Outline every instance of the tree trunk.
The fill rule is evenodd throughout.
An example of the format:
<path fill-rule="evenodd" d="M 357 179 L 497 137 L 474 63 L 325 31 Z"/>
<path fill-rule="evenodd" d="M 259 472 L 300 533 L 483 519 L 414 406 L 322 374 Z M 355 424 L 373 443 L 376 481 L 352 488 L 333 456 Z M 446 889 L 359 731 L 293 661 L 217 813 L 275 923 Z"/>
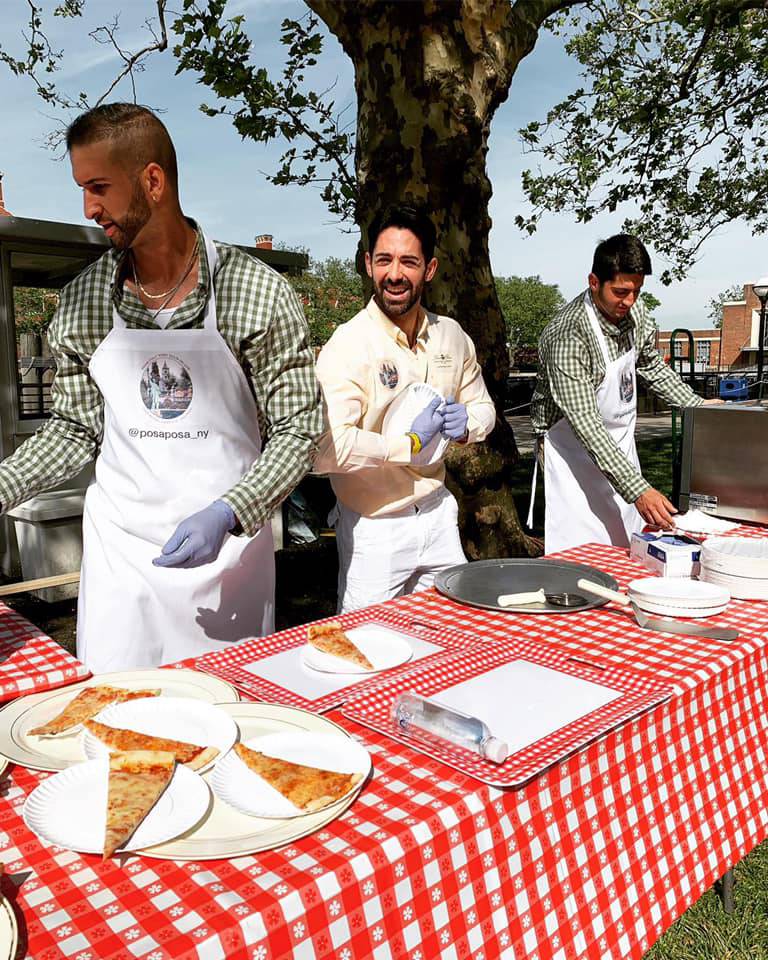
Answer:
<path fill-rule="evenodd" d="M 309 6 L 325 21 L 354 63 L 357 100 L 356 170 L 359 192 L 357 219 L 362 231 L 362 248 L 367 247 L 367 229 L 376 211 L 388 203 L 406 199 L 427 204 L 437 228 L 439 269 L 426 298 L 430 309 L 456 318 L 472 339 L 498 411 L 497 426 L 486 443 L 454 448 L 448 458 L 449 484 L 460 496 L 460 520 L 466 552 L 470 558 L 528 555 L 538 552 L 538 544 L 523 533 L 511 491 L 509 473 L 519 457 L 512 431 L 502 416 L 508 365 L 505 325 L 496 294 L 488 251 L 490 183 L 486 170 L 489 128 L 496 109 L 506 98 L 516 66 L 533 47 L 541 20 L 563 3 L 522 0 L 513 5 L 509 0 L 358 0 L 353 4 L 332 0 L 307 0 Z"/>

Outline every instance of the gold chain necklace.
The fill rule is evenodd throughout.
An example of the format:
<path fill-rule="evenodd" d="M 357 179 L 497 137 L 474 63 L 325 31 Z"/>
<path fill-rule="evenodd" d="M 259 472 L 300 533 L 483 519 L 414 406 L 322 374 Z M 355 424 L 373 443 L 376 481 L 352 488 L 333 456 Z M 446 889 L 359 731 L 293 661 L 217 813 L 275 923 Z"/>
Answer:
<path fill-rule="evenodd" d="M 134 283 L 143 295 L 149 299 L 156 300 L 165 300 L 162 306 L 170 300 L 180 287 L 190 272 L 194 263 L 197 251 L 197 241 L 195 240 L 190 257 L 179 280 L 173 288 L 160 294 L 152 294 L 147 291 L 141 283 L 137 275 L 135 257 L 131 251 L 131 260 Z"/>

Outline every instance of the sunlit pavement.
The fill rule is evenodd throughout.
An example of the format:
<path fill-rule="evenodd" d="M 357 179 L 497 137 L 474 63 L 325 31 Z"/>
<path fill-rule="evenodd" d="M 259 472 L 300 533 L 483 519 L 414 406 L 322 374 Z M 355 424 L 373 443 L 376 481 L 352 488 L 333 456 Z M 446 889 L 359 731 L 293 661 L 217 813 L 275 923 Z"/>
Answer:
<path fill-rule="evenodd" d="M 667 413 L 654 416 L 638 416 L 636 436 L 639 440 L 653 439 L 671 435 L 671 414 Z M 507 420 L 513 428 L 520 453 L 524 455 L 533 453 L 533 434 L 530 418 L 525 416 L 507 416 Z"/>

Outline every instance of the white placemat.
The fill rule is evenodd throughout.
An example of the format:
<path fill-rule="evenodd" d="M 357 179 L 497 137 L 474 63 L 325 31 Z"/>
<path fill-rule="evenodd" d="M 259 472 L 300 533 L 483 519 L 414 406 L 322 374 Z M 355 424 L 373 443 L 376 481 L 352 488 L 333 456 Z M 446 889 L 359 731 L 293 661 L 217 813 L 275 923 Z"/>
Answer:
<path fill-rule="evenodd" d="M 461 712 L 475 716 L 484 721 L 494 736 L 507 742 L 511 754 L 535 742 L 594 710 L 619 698 L 622 692 L 528 661 L 516 660 L 441 691 L 434 699 Z"/>

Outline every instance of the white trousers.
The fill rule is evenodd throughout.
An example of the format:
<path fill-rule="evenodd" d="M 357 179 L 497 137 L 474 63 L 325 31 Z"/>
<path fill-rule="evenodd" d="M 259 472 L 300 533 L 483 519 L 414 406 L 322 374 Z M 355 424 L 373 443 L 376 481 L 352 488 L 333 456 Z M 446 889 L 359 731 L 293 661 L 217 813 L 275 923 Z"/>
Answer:
<path fill-rule="evenodd" d="M 336 538 L 339 557 L 338 611 L 344 613 L 430 587 L 441 570 L 466 562 L 458 531 L 458 506 L 455 499 L 445 488 L 441 488 L 417 505 L 384 517 L 366 518 L 338 503 L 335 512 L 336 518 Z"/>

